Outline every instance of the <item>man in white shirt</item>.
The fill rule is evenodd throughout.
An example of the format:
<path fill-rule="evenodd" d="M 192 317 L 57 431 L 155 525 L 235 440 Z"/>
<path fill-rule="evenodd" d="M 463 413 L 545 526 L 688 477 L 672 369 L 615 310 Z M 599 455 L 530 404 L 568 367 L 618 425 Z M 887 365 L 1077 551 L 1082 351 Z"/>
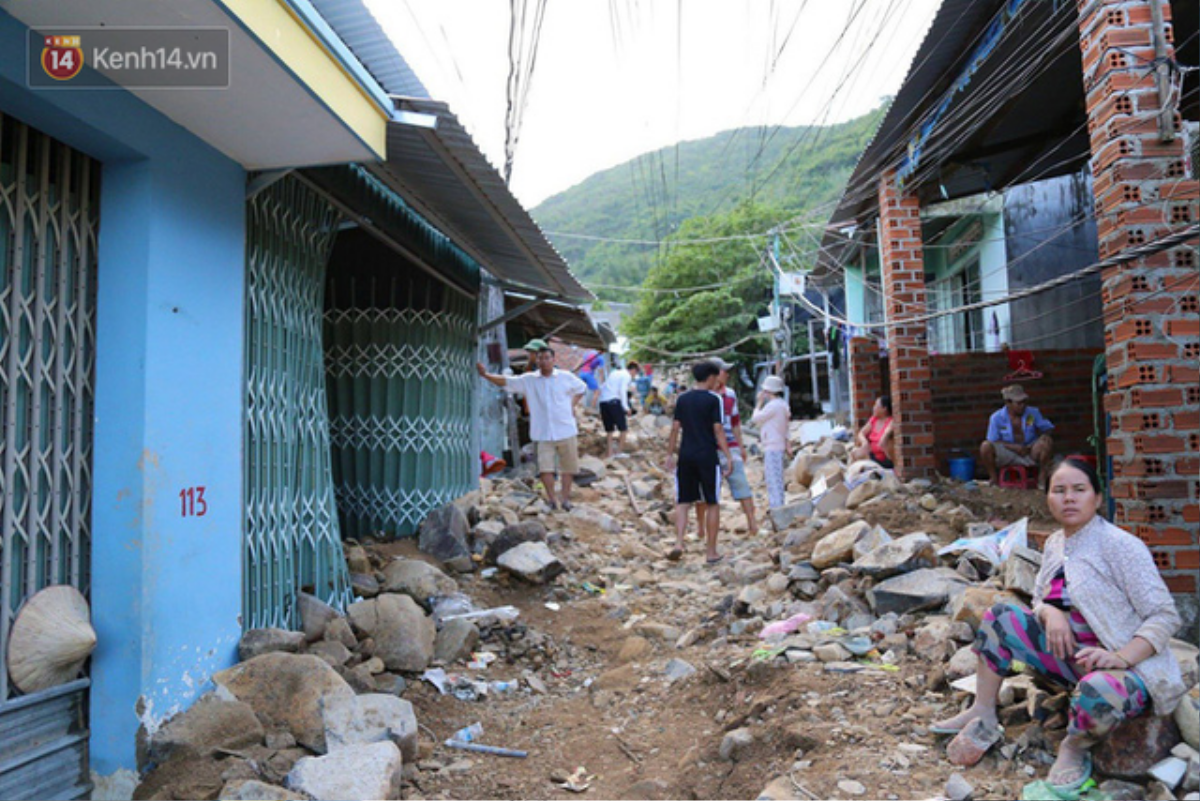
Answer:
<path fill-rule="evenodd" d="M 586 384 L 575 374 L 554 367 L 555 353 L 545 341 L 536 338 L 525 345 L 525 349 L 535 354 L 537 370 L 518 376 L 490 375 L 482 363 L 477 364 L 477 370 L 484 379 L 510 393 L 524 395 L 530 412 L 530 436 L 536 446 L 539 472 L 551 510 L 557 510 L 560 501 L 553 488 L 556 457 L 561 478 L 561 508 L 571 510 L 569 498 L 574 476 L 579 471 L 575 409 L 587 389 Z"/>
<path fill-rule="evenodd" d="M 629 362 L 627 367 L 616 366 L 608 374 L 600 388 L 599 408 L 603 425 L 607 438 L 607 459 L 622 456 L 625 445 L 628 425 L 626 415 L 630 413 L 629 400 L 629 392 L 632 381 L 640 371 L 636 362 Z M 614 441 L 619 431 L 618 442 L 614 450 Z"/>

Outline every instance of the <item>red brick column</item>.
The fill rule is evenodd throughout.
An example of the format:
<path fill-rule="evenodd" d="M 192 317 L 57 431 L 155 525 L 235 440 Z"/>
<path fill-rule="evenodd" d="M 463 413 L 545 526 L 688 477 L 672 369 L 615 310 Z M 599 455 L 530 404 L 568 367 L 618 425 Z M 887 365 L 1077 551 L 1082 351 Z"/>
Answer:
<path fill-rule="evenodd" d="M 878 344 L 875 340 L 867 337 L 853 337 L 849 343 L 849 357 L 851 392 L 851 407 L 853 415 L 853 425 L 856 430 L 864 425 L 871 416 L 875 399 L 883 394 L 884 383 Z"/>
<path fill-rule="evenodd" d="M 1200 556 L 1196 533 L 1200 517 L 1200 371 L 1196 370 L 1200 351 L 1200 277 L 1193 243 L 1106 270 L 1102 277 L 1108 385 L 1105 407 L 1112 417 L 1112 432 L 1106 443 L 1113 462 L 1112 494 L 1116 500 L 1116 522 L 1146 541 L 1173 592 L 1195 593 Z M 1186 179 L 1178 112 L 1167 118 L 1176 135 L 1173 142 L 1162 142 L 1158 128 L 1160 102 L 1151 63 L 1155 57 L 1152 4 L 1162 7 L 1168 56 L 1173 55 L 1169 3 L 1162 0 L 1080 1 L 1079 29 L 1093 163 L 1094 189 L 1101 259 L 1115 256 L 1128 248 L 1152 241 L 1197 220 L 1197 181 Z"/>
<path fill-rule="evenodd" d="M 932 413 L 931 375 L 925 322 L 904 322 L 926 314 L 923 251 L 918 199 L 903 195 L 896 186 L 894 170 L 881 176 L 878 189 L 880 213 L 882 279 L 886 314 L 889 367 L 895 434 L 897 472 L 906 479 L 932 477 L 935 467 Z"/>

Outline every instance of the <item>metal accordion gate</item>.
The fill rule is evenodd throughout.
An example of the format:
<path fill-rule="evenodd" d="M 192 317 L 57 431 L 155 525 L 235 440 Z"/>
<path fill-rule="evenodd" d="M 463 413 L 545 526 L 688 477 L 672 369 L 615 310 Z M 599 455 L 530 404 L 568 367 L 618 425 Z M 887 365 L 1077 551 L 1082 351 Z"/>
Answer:
<path fill-rule="evenodd" d="M 350 600 L 349 584 L 340 539 L 330 465 L 330 441 L 323 366 L 322 321 L 327 264 L 340 216 L 324 198 L 292 177 L 286 177 L 255 195 L 248 203 L 246 336 L 245 511 L 243 586 L 244 628 L 298 628 L 298 592 L 307 590 L 333 606 L 342 607 Z"/>
<path fill-rule="evenodd" d="M 352 249 L 352 258 L 334 258 L 325 321 L 334 477 L 343 536 L 354 537 L 369 535 L 385 538 L 412 535 L 429 512 L 471 491 L 479 467 L 478 454 L 472 452 L 473 401 L 477 376 L 474 369 L 476 298 L 449 289 L 437 280 L 368 248 Z"/>
<path fill-rule="evenodd" d="M 69 584 L 89 595 L 91 531 L 93 416 L 95 373 L 97 246 L 100 164 L 13 118 L 0 114 L 0 498 L 0 748 L 0 798 L 77 798 L 90 791 L 87 749 L 87 677 L 23 696 L 10 682 L 6 656 L 12 622 L 25 600 L 47 585 Z"/>

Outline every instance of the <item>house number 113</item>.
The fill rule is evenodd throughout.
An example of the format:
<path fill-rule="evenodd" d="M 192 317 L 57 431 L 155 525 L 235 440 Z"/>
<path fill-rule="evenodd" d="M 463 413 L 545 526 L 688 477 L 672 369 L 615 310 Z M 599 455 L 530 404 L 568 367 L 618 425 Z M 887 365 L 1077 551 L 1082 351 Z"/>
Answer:
<path fill-rule="evenodd" d="M 192 516 L 205 516 L 207 509 L 207 503 L 204 498 L 205 486 L 187 487 L 180 491 L 179 495 L 181 503 L 181 516 L 185 517 Z"/>

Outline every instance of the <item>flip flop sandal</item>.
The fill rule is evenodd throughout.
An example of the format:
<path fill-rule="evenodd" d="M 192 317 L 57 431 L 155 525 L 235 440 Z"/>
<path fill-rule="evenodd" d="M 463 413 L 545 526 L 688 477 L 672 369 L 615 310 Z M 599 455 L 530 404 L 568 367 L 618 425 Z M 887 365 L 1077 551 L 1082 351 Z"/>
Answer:
<path fill-rule="evenodd" d="M 956 735 L 961 733 L 963 727 L 950 727 L 944 726 L 932 725 L 928 727 L 928 731 L 935 734 L 942 735 Z"/>
<path fill-rule="evenodd" d="M 1074 793 L 1080 791 L 1083 787 L 1091 778 L 1093 769 L 1092 758 L 1090 752 L 1085 755 L 1081 764 L 1078 769 L 1080 772 L 1079 778 L 1072 782 L 1064 784 L 1055 784 L 1050 782 L 1048 776 L 1047 781 L 1056 792 L 1063 793 Z"/>
<path fill-rule="evenodd" d="M 706 558 L 706 564 L 711 566 L 721 563 L 724 559 L 724 555 L 720 555 L 714 558 Z"/>

